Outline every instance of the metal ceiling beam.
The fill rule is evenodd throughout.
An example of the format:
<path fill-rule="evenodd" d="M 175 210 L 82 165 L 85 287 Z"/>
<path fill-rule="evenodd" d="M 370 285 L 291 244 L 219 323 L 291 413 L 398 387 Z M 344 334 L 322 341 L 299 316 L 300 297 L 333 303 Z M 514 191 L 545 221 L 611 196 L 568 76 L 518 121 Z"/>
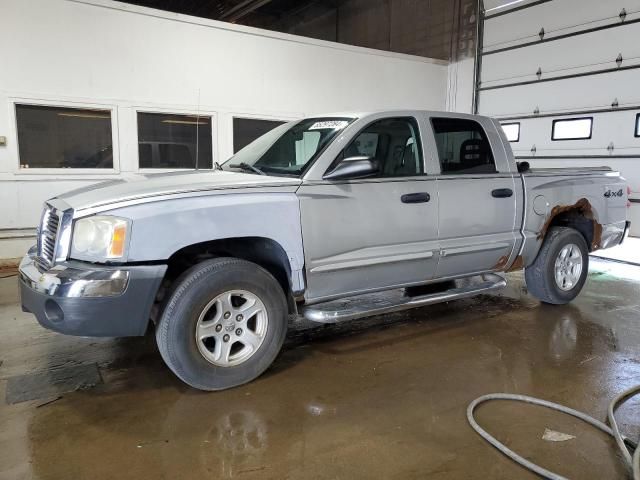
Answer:
<path fill-rule="evenodd" d="M 251 13 L 261 7 L 271 2 L 273 0 L 244 0 L 238 4 L 222 14 L 218 19 L 224 21 L 233 23 Z"/>

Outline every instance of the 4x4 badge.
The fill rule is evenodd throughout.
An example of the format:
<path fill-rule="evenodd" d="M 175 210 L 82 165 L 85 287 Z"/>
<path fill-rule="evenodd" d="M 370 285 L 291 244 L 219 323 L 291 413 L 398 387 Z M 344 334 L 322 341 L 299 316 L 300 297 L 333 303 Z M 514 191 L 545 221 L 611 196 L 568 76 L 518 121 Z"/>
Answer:
<path fill-rule="evenodd" d="M 608 198 L 617 197 L 622 197 L 624 194 L 623 189 L 620 189 L 616 191 L 611 190 L 607 190 L 604 194 L 604 197 Z"/>

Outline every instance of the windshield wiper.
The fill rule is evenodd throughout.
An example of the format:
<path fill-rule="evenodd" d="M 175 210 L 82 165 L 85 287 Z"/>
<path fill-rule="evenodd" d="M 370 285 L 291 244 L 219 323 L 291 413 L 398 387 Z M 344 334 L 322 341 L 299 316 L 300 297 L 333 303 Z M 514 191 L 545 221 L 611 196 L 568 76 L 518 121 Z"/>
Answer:
<path fill-rule="evenodd" d="M 247 171 L 251 171 L 260 175 L 266 175 L 266 173 L 254 166 L 244 162 L 240 162 L 242 163 L 234 164 L 230 164 L 229 167 L 231 168 L 235 168 Z"/>
<path fill-rule="evenodd" d="M 223 171 L 223 169 L 221 165 L 216 161 L 215 163 L 214 161 L 214 166 L 213 164 L 215 170 L 218 170 Z"/>

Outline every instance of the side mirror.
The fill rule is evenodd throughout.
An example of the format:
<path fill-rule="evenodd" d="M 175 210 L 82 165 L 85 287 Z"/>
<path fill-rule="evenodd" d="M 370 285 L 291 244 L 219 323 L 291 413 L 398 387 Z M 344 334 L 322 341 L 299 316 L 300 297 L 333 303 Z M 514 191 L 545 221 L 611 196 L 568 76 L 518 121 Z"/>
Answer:
<path fill-rule="evenodd" d="M 368 156 L 352 156 L 344 159 L 332 170 L 324 175 L 323 179 L 328 180 L 332 180 L 367 177 L 376 173 L 379 171 L 379 163 Z"/>

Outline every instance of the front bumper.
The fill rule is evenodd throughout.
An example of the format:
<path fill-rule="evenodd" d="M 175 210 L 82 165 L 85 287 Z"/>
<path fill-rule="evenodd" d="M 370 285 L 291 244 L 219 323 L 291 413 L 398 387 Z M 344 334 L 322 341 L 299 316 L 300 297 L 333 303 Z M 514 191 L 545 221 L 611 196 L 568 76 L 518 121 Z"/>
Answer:
<path fill-rule="evenodd" d="M 74 261 L 62 262 L 49 269 L 42 269 L 36 261 L 35 249 L 31 249 L 20 263 L 19 276 L 21 299 L 23 310 L 34 314 L 41 325 L 54 331 L 70 335 L 104 337 L 115 337 L 144 335 L 149 321 L 150 313 L 157 292 L 167 267 L 166 265 L 122 266 L 114 267 L 90 264 Z"/>

